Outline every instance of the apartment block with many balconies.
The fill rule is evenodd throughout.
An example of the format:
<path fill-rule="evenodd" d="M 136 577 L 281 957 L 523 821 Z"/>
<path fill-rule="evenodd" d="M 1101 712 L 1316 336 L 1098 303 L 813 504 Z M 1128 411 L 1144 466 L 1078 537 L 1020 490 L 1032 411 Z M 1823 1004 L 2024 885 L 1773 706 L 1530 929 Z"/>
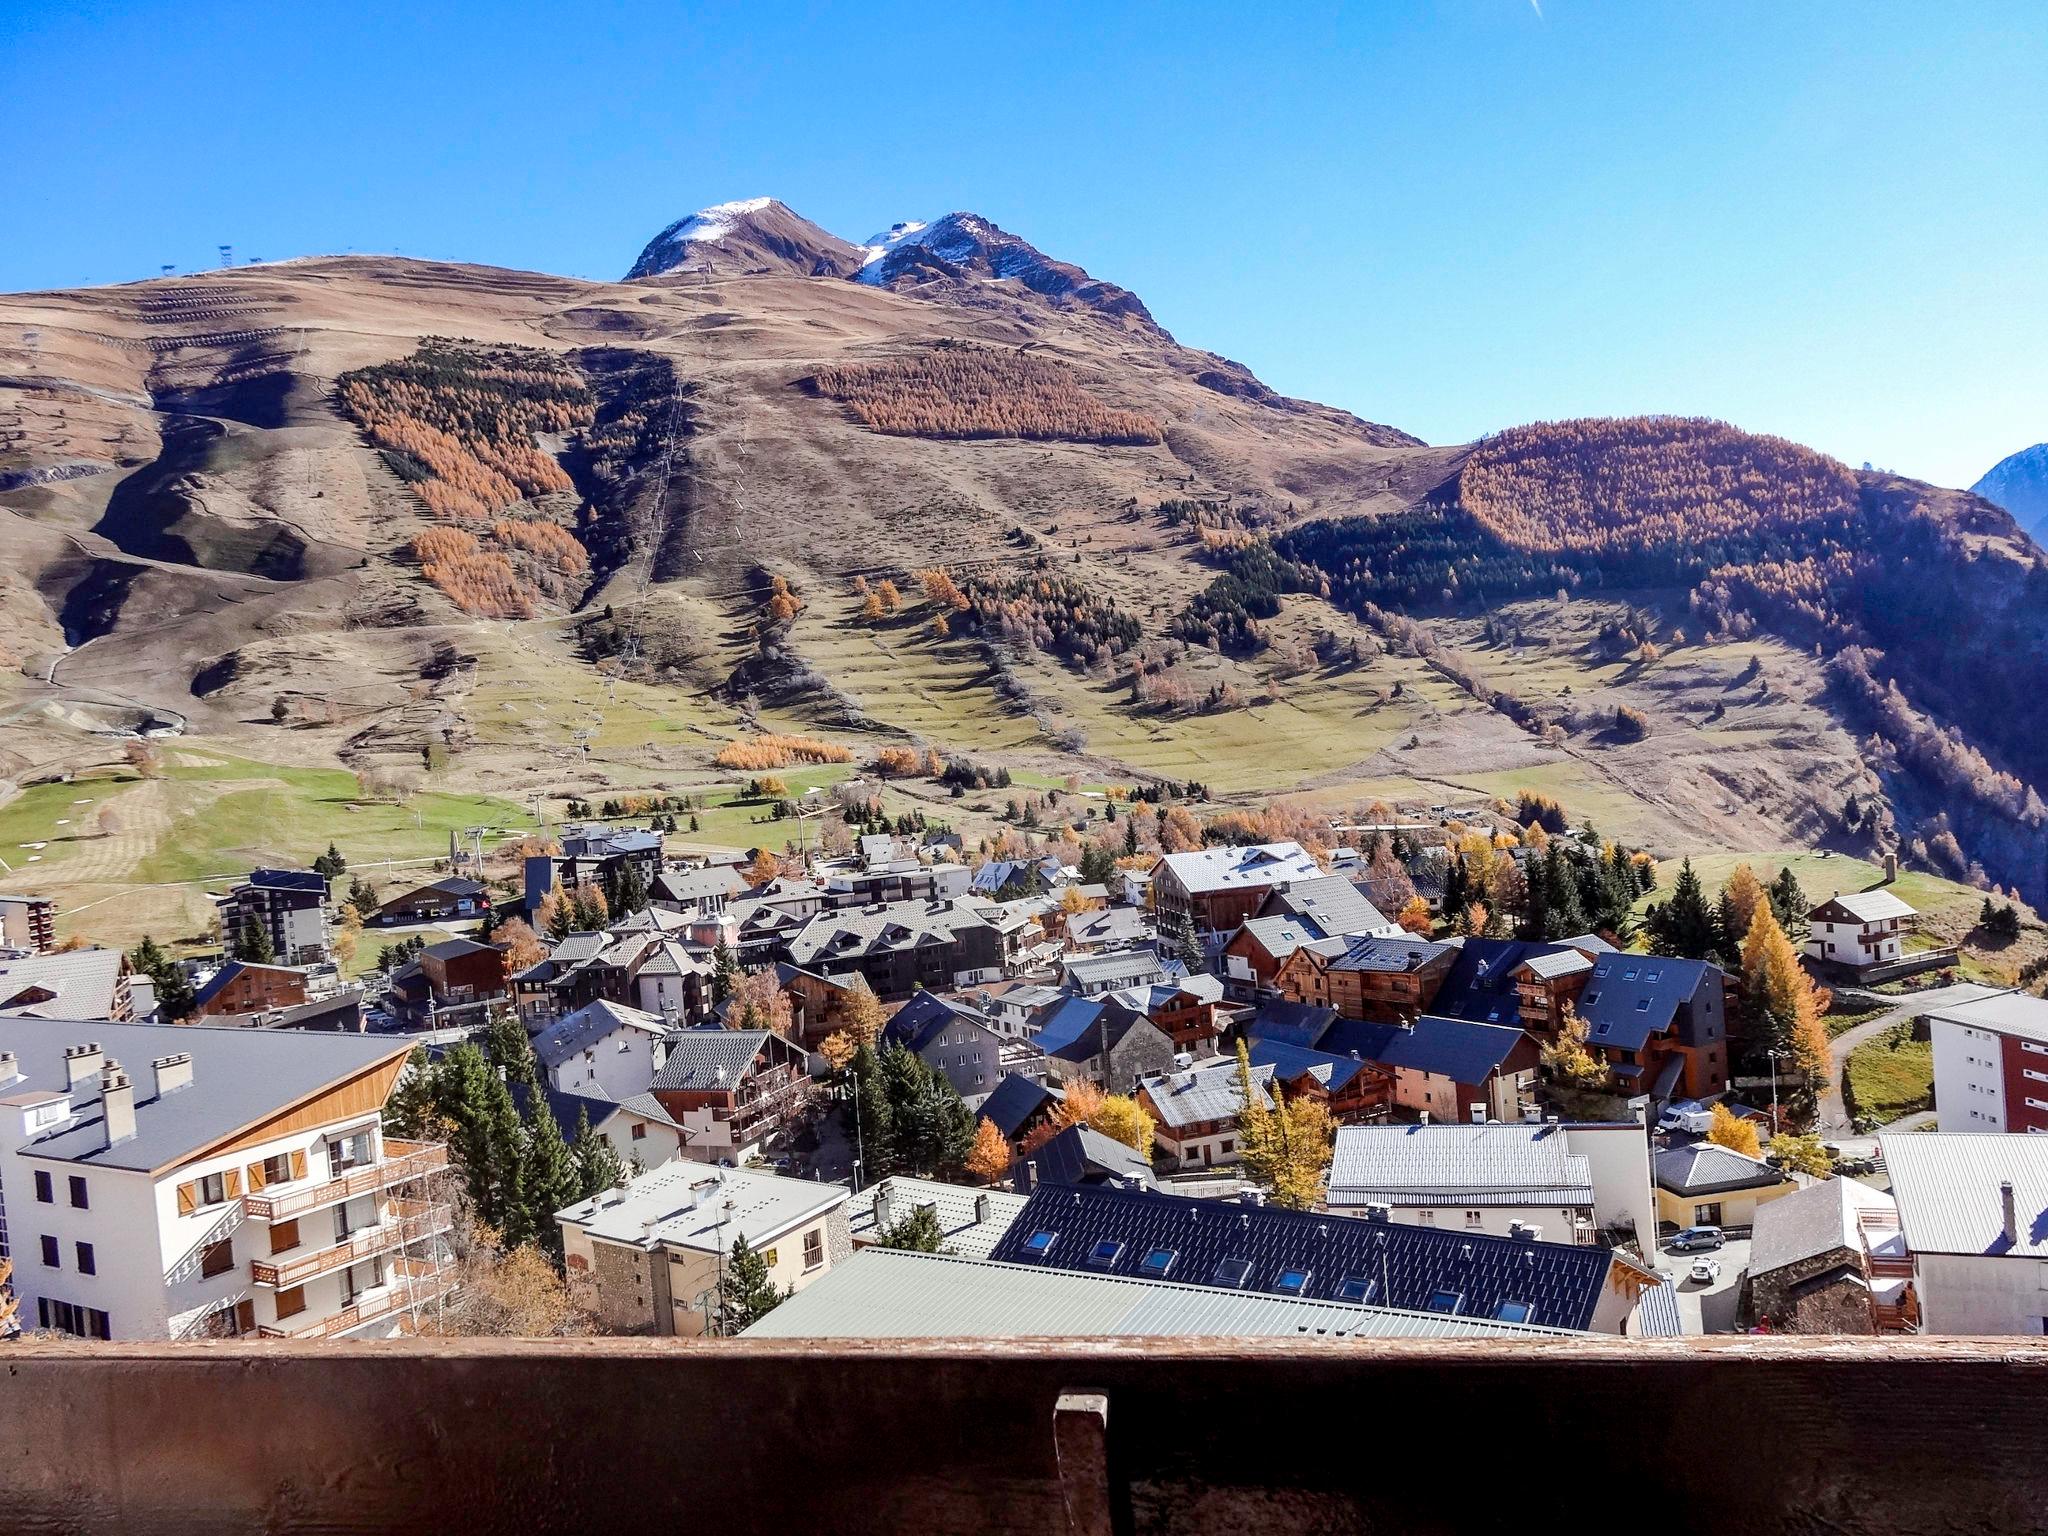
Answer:
<path fill-rule="evenodd" d="M 384 1137 L 380 1112 L 406 1061 L 405 1042 L 341 1034 L 0 1019 L 0 1263 L 10 1263 L 19 1327 L 107 1340 L 240 1335 L 316 1338 L 391 1334 L 449 1291 L 448 1207 L 431 1196 L 446 1149 Z"/>

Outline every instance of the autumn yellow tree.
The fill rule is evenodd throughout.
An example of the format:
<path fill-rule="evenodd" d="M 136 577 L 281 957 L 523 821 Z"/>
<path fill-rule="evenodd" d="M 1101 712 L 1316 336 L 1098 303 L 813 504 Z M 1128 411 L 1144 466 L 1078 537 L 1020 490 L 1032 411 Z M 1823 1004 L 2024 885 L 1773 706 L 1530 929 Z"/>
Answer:
<path fill-rule="evenodd" d="M 1419 936 L 1428 937 L 1434 932 L 1434 921 L 1430 905 L 1426 898 L 1418 894 L 1410 897 L 1402 906 L 1396 920 L 1403 929 Z"/>
<path fill-rule="evenodd" d="M 772 968 L 746 974 L 736 985 L 728 1001 L 726 1021 L 728 1027 L 738 1029 L 765 1029 L 787 1039 L 793 1029 L 793 1012 L 789 996 L 782 989 Z"/>
<path fill-rule="evenodd" d="M 965 1169 L 974 1178 L 991 1183 L 1003 1177 L 1010 1167 L 1012 1155 L 1009 1143 L 992 1121 L 983 1119 L 978 1122 L 974 1144 L 965 1162 Z"/>
<path fill-rule="evenodd" d="M 1718 1102 L 1712 1106 L 1712 1121 L 1708 1134 L 1708 1141 L 1751 1158 L 1761 1158 L 1761 1150 L 1758 1130 L 1754 1122 L 1736 1115 L 1723 1104 Z"/>
<path fill-rule="evenodd" d="M 492 941 L 504 950 L 506 970 L 513 973 L 525 970 L 544 959 L 547 952 L 533 928 L 523 920 L 515 918 L 498 925 L 492 934 Z"/>
<path fill-rule="evenodd" d="M 886 1021 L 881 1003 L 866 981 L 856 973 L 848 988 L 849 995 L 844 1013 L 843 1028 L 857 1046 L 875 1047 Z"/>
<path fill-rule="evenodd" d="M 1785 1170 L 1824 1179 L 1834 1176 L 1834 1163 L 1817 1134 L 1798 1134 L 1784 1132 L 1773 1136 L 1768 1146 L 1768 1154 Z"/>
<path fill-rule="evenodd" d="M 1747 861 L 1737 864 L 1724 883 L 1722 897 L 1735 923 L 1733 933 L 1747 936 L 1758 907 L 1768 901 L 1764 887 Z"/>
<path fill-rule="evenodd" d="M 1568 999 L 1564 1005 L 1557 1035 L 1540 1048 L 1540 1063 L 1558 1081 L 1572 1087 L 1591 1088 L 1603 1083 L 1608 1072 L 1605 1066 L 1590 1050 L 1588 1044 L 1588 1026 Z"/>
<path fill-rule="evenodd" d="M 1744 1007 L 1751 1049 L 1788 1058 L 1795 1070 L 1811 1080 L 1825 1079 L 1831 1068 L 1831 1050 L 1820 1016 L 1820 997 L 1766 900 L 1758 904 L 1743 946 Z"/>
<path fill-rule="evenodd" d="M 845 1071 L 857 1053 L 858 1048 L 851 1034 L 844 1030 L 838 1030 L 828 1035 L 819 1045 L 819 1053 L 834 1074 Z"/>
<path fill-rule="evenodd" d="M 1245 1044 L 1241 1040 L 1237 1047 L 1240 1102 L 1238 1137 L 1242 1165 L 1247 1176 L 1267 1189 L 1271 1202 L 1286 1209 L 1311 1209 L 1321 1197 L 1322 1180 L 1333 1156 L 1334 1128 L 1326 1106 L 1300 1095 L 1290 1101 L 1277 1084 L 1272 1084 L 1270 1100 L 1266 1086 L 1254 1081 Z"/>
<path fill-rule="evenodd" d="M 781 860 L 767 848 L 760 848 L 756 853 L 746 872 L 747 881 L 750 887 L 763 886 L 780 877 L 782 871 Z"/>
<path fill-rule="evenodd" d="M 1135 1097 L 1123 1095 L 1107 1095 L 1087 1123 L 1089 1127 L 1139 1152 L 1149 1154 L 1154 1141 L 1154 1121 Z"/>

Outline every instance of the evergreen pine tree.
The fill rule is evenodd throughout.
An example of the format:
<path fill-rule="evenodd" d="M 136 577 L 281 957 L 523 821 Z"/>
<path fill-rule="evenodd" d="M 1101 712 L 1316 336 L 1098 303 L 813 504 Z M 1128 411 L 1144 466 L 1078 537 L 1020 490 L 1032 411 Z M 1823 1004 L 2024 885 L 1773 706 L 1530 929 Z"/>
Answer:
<path fill-rule="evenodd" d="M 1781 868 L 1768 890 L 1768 901 L 1778 925 L 1787 937 L 1795 943 L 1803 943 L 1808 933 L 1808 914 L 1812 907 L 1791 868 L 1788 864 Z"/>
<path fill-rule="evenodd" d="M 1743 938 L 1745 931 L 1740 919 L 1738 901 L 1725 887 L 1718 900 L 1716 911 L 1716 925 L 1721 940 L 1713 959 L 1732 969 L 1740 964 Z"/>
<path fill-rule="evenodd" d="M 530 1090 L 528 1102 L 532 1112 L 528 1123 L 521 1169 L 520 1193 L 524 1206 L 524 1239 L 534 1242 L 557 1263 L 562 1261 L 562 1233 L 554 1214 L 583 1198 L 583 1172 L 563 1137 L 557 1120 L 543 1093 Z"/>
<path fill-rule="evenodd" d="M 890 1097 L 883 1083 L 879 1060 L 873 1048 L 862 1046 L 856 1051 L 849 1068 L 854 1078 L 859 1152 L 863 1159 L 863 1183 L 869 1183 L 891 1171 L 895 1165 L 894 1150 L 895 1131 Z"/>
<path fill-rule="evenodd" d="M 1720 939 L 1713 911 L 1708 905 L 1699 879 L 1688 858 L 1684 862 L 1669 900 L 1651 907 L 1646 922 L 1654 954 L 1693 959 L 1710 959 L 1719 951 Z"/>
<path fill-rule="evenodd" d="M 234 958 L 249 964 L 269 965 L 275 963 L 276 956 L 267 927 L 257 917 L 252 916 L 244 920 L 234 946 Z"/>
<path fill-rule="evenodd" d="M 133 969 L 151 978 L 154 984 L 159 1018 L 167 1022 L 176 1022 L 189 1014 L 195 1005 L 195 993 L 181 966 L 150 937 L 146 936 L 130 957 Z"/>
<path fill-rule="evenodd" d="M 485 1050 L 491 1064 L 507 1082 L 524 1084 L 530 1089 L 538 1085 L 538 1065 L 528 1037 L 516 1014 L 506 1009 L 490 1019 L 486 1032 Z"/>
<path fill-rule="evenodd" d="M 380 904 L 373 887 L 359 875 L 351 879 L 348 900 L 366 921 L 374 917 L 378 911 Z"/>
<path fill-rule="evenodd" d="M 728 945 L 721 943 L 715 951 L 713 964 L 712 995 L 714 1005 L 723 1005 L 731 996 L 739 982 L 739 968 L 735 954 Z"/>
<path fill-rule="evenodd" d="M 596 1133 L 590 1124 L 587 1108 L 579 1108 L 577 1127 L 571 1147 L 579 1172 L 579 1198 L 588 1199 L 603 1191 L 622 1186 L 626 1181 L 626 1173 L 615 1148 L 608 1138 Z"/>
<path fill-rule="evenodd" d="M 742 1234 L 736 1234 L 723 1262 L 723 1273 L 719 1286 L 719 1332 L 728 1337 L 736 1335 L 780 1304 L 791 1292 L 780 1292 L 773 1284 L 765 1257 L 755 1251 Z"/>
<path fill-rule="evenodd" d="M 1125 857 L 1135 856 L 1139 850 L 1139 835 L 1135 817 L 1126 817 L 1123 843 Z"/>

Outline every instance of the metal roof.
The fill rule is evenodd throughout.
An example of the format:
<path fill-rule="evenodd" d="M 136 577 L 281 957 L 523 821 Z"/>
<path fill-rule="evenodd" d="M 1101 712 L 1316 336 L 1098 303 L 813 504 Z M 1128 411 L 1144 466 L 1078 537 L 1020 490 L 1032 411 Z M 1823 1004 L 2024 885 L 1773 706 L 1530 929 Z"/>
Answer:
<path fill-rule="evenodd" d="M 1152 948 L 1144 947 L 1068 956 L 1064 964 L 1063 975 L 1069 980 L 1092 984 L 1121 981 L 1126 985 L 1146 984 L 1171 975 L 1174 969 L 1165 958 Z"/>
<path fill-rule="evenodd" d="M 1274 915 L 1249 918 L 1241 925 L 1240 932 L 1250 935 L 1275 960 L 1284 960 L 1298 948 L 1325 938 L 1324 934 L 1312 924 L 1295 915 Z"/>
<path fill-rule="evenodd" d="M 678 1159 L 631 1180 L 621 1189 L 609 1190 L 556 1213 L 558 1221 L 581 1228 L 597 1238 L 650 1250 L 665 1245 L 700 1251 L 728 1251 L 738 1235 L 757 1248 L 848 1201 L 852 1193 L 846 1186 L 793 1178 L 747 1169 L 726 1169 Z"/>
<path fill-rule="evenodd" d="M 1396 926 L 1350 881 L 1336 874 L 1299 879 L 1269 894 L 1261 908 L 1261 915 L 1292 914 L 1306 921 L 1322 937 L 1367 935 Z"/>
<path fill-rule="evenodd" d="M 64 1048 L 96 1042 L 127 1071 L 135 1091 L 136 1136 L 105 1149 L 98 1072 L 71 1094 L 72 1117 L 22 1147 L 23 1154 L 106 1167 L 147 1170 L 166 1167 L 335 1084 L 404 1055 L 412 1045 L 407 1038 L 321 1032 L 5 1018 L 0 1020 L 0 1051 L 15 1052 L 22 1077 L 0 1087 L 7 1094 L 43 1089 L 63 1096 L 69 1088 Z M 193 1056 L 192 1084 L 156 1097 L 149 1063 L 178 1051 Z"/>
<path fill-rule="evenodd" d="M 1196 893 L 1272 885 L 1292 880 L 1321 879 L 1323 870 L 1295 841 L 1236 847 L 1220 847 L 1162 855 L 1159 867 L 1167 868 L 1186 891 Z"/>
<path fill-rule="evenodd" d="M 1765 1163 L 1713 1142 L 1703 1140 L 1684 1146 L 1670 1148 L 1656 1154 L 1653 1166 L 1654 1182 L 1662 1188 L 1679 1195 L 1707 1194 L 1727 1190 L 1767 1187 L 1792 1181 L 1790 1176 Z"/>
<path fill-rule="evenodd" d="M 838 1266 L 754 1323 L 745 1338 L 998 1338 L 1139 1336 L 1291 1337 L 1333 1342 L 1349 1338 L 1436 1338 L 1559 1337 L 1564 1330 L 1369 1306 L 1350 1306 L 1015 1264 L 870 1248 Z"/>
<path fill-rule="evenodd" d="M 1040 1083 L 1015 1073 L 1006 1073 L 978 1108 L 978 1117 L 991 1121 L 1006 1138 L 1014 1138 L 1029 1118 L 1054 1100 L 1054 1095 Z"/>
<path fill-rule="evenodd" d="M 543 1027 L 531 1040 L 535 1055 L 545 1067 L 552 1069 L 620 1030 L 638 1030 L 659 1038 L 668 1032 L 663 1020 L 654 1014 L 607 1000 L 598 1000 Z"/>
<path fill-rule="evenodd" d="M 1589 1326 L 1609 1280 L 1613 1258 L 1608 1249 L 1463 1232 L 1099 1187 L 1045 1189 L 1037 1192 L 993 1253 L 995 1260 L 1095 1273 L 1154 1278 L 1222 1290 L 1493 1319 L 1504 1310 L 1528 1313 L 1512 1319 L 1581 1330 Z M 1149 1258 L 1165 1268 L 1156 1278 L 1141 1267 Z"/>
<path fill-rule="evenodd" d="M 1915 1253 L 2048 1257 L 2048 1138 L 2019 1134 L 1936 1133 L 1882 1134 L 1879 1142 L 1908 1246 Z M 2001 1185 L 2008 1180 L 2014 1185 L 2017 1241 L 2008 1243 L 2004 1234 Z"/>
<path fill-rule="evenodd" d="M 1330 969 L 1382 973 L 1410 973 L 1424 968 L 1442 956 L 1456 953 L 1451 946 L 1415 937 L 1398 938 L 1369 936 L 1351 939 L 1330 961 Z"/>
<path fill-rule="evenodd" d="M 850 1232 L 856 1243 L 872 1243 L 886 1229 L 923 1206 L 931 1206 L 937 1215 L 945 1250 L 963 1257 L 984 1259 L 1028 1201 L 1025 1196 L 1000 1190 L 980 1189 L 902 1176 L 890 1176 L 851 1196 L 846 1208 Z M 881 1207 L 886 1219 L 878 1223 L 877 1210 Z M 985 1200 L 987 1215 L 980 1214 Z"/>
<path fill-rule="evenodd" d="M 1838 893 L 1812 910 L 1816 915 L 1830 905 L 1838 906 L 1860 922 L 1875 922 L 1918 915 L 1916 910 L 1889 891 L 1880 889 L 1860 892 Z"/>
<path fill-rule="evenodd" d="M 1128 1187 L 1156 1188 L 1156 1180 L 1150 1156 L 1085 1125 L 1072 1125 L 1054 1135 L 1031 1154 L 1039 1185 L 1067 1185 L 1112 1182 Z"/>
<path fill-rule="evenodd" d="M 714 1091 L 737 1087 L 751 1070 L 757 1056 L 774 1036 L 768 1030 L 729 1030 L 711 1027 L 680 1030 L 670 1033 L 667 1058 L 651 1085 L 654 1090 L 689 1091 Z"/>
<path fill-rule="evenodd" d="M 1327 1198 L 1333 1207 L 1369 1204 L 1431 1206 L 1443 1204 L 1592 1206 L 1594 1199 L 1589 1158 L 1571 1152 L 1564 1126 L 1520 1123 L 1339 1127 Z"/>
<path fill-rule="evenodd" d="M 33 1016 L 48 1020 L 97 1018 L 112 1014 L 124 959 L 120 950 L 89 948 L 26 956 L 0 962 L 0 1015 Z"/>

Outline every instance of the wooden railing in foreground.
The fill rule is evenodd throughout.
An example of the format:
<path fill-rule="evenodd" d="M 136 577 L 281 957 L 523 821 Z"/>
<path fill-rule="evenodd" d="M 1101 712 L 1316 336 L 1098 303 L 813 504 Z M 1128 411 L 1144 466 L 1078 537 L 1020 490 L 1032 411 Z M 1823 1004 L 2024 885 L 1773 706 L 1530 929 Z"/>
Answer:
<path fill-rule="evenodd" d="M 498 1531 L 646 1532 L 715 1526 L 721 1535 L 979 1531 L 1198 1536 L 1243 1530 L 1455 1533 L 1527 1529 L 1560 1509 L 1590 1528 L 1652 1521 L 1662 1532 L 1754 1536 L 2036 1532 L 2048 1507 L 2048 1344 L 2036 1339 L 1733 1339 L 1702 1341 L 1324 1342 L 1203 1340 L 681 1343 L 668 1340 L 434 1341 L 108 1345 L 25 1343 L 9 1349 L 0 1379 L 0 1423 L 29 1427 L 6 1458 L 6 1525 L 71 1532 Z"/>

